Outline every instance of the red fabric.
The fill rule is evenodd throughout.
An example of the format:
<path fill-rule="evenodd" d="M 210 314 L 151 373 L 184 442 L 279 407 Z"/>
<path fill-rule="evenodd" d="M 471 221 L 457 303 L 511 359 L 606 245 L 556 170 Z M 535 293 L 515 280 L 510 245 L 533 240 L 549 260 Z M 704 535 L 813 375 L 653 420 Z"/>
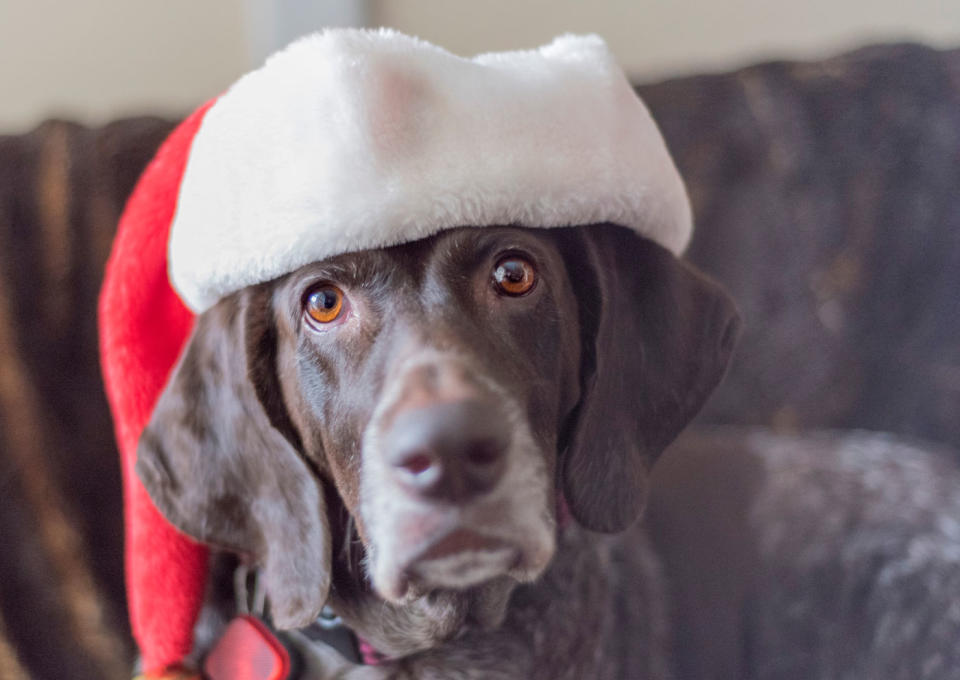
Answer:
<path fill-rule="evenodd" d="M 204 661 L 204 675 L 211 680 L 288 680 L 291 666 L 288 652 L 282 644 L 265 625 L 252 616 L 241 616 L 234 619 L 227 627 L 223 635 Z"/>
<path fill-rule="evenodd" d="M 196 111 L 173 132 L 146 169 L 125 208 L 107 267 L 99 308 L 101 363 L 121 454 L 126 527 L 126 579 L 132 630 L 142 652 L 145 672 L 157 671 L 182 661 L 192 648 L 192 633 L 204 592 L 208 549 L 179 533 L 159 514 L 134 472 L 137 442 L 192 328 L 193 316 L 171 288 L 167 274 L 167 242 L 181 180 L 193 138 L 212 100 Z"/>

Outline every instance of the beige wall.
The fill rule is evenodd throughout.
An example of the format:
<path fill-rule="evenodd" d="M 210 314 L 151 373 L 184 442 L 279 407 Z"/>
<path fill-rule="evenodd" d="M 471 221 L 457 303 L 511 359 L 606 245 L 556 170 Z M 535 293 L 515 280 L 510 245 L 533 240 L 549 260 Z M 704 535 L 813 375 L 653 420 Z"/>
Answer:
<path fill-rule="evenodd" d="M 96 122 L 135 112 L 183 112 L 227 86 L 249 65 L 241 3 L 231 0 L 0 0 L 0 132 L 24 128 L 52 114 Z"/>
<path fill-rule="evenodd" d="M 482 0 L 373 0 L 371 14 L 375 22 L 393 26 L 431 41 L 440 41 L 453 51 L 465 54 L 488 50 L 516 48 L 538 44 L 559 33 L 593 31 L 603 35 L 631 74 L 648 79 L 705 70 L 727 69 L 759 59 L 775 57 L 813 58 L 874 41 L 911 39 L 942 46 L 960 46 L 960 0 L 602 0 Z"/>
<path fill-rule="evenodd" d="M 873 41 L 910 38 L 941 46 L 960 46 L 960 0 L 367 0 L 356 0 L 372 25 L 390 25 L 443 45 L 460 54 L 536 45 L 563 31 L 595 31 L 605 36 L 629 72 L 646 80 L 692 71 L 725 69 L 760 58 L 781 57 L 813 58 Z M 96 123 L 127 113 L 181 113 L 220 91 L 255 62 L 265 35 L 257 27 L 265 7 L 280 7 L 276 0 L 119 0 L 0 0 L 0 132 L 25 129 L 47 116 L 60 115 Z M 305 14 L 317 15 L 328 0 L 285 0 Z"/>

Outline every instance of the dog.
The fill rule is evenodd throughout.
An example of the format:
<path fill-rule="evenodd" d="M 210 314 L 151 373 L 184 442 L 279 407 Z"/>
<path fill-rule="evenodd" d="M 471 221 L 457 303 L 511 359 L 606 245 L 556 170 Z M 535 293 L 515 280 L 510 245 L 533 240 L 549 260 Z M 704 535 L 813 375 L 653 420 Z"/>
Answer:
<path fill-rule="evenodd" d="M 644 542 L 598 540 L 580 528 L 610 534 L 633 526 L 645 503 L 649 466 L 700 407 L 725 372 L 740 321 L 724 291 L 663 248 L 618 226 L 593 225 L 568 229 L 462 228 L 409 244 L 335 257 L 228 296 L 198 318 L 191 340 L 154 411 L 138 449 L 137 472 L 157 506 L 178 528 L 199 540 L 237 553 L 260 568 L 273 622 L 282 630 L 309 625 L 326 602 L 356 632 L 394 662 L 382 668 L 416 677 L 447 677 L 456 670 L 472 677 L 662 677 L 650 664 L 660 627 L 650 613 L 663 605 L 625 606 L 604 565 L 624 564 L 624 587 L 654 601 L 655 579 L 643 579 Z M 598 630 L 644 631 L 624 648 L 620 635 L 596 635 Z M 558 504 L 576 521 L 558 529 Z M 556 655 L 557 644 L 579 654 Z"/>
<path fill-rule="evenodd" d="M 377 666 L 357 665 L 297 632 L 289 633 L 310 678 L 959 678 L 957 608 L 943 604 L 960 586 L 958 473 L 948 459 L 878 435 L 788 437 L 720 431 L 683 437 L 650 476 L 653 463 L 695 415 L 724 374 L 741 324 L 735 306 L 721 288 L 667 250 L 621 227 L 606 224 L 544 230 L 511 227 L 451 229 L 413 243 L 333 257 L 227 296 L 202 315 L 141 439 L 136 470 L 157 506 L 179 529 L 259 570 L 274 626 L 295 631 L 314 622 L 325 605 L 388 660 Z M 650 497 L 648 519 L 636 523 Z M 229 610 L 205 619 L 222 623 Z M 208 609 L 231 607 L 212 598 Z"/>

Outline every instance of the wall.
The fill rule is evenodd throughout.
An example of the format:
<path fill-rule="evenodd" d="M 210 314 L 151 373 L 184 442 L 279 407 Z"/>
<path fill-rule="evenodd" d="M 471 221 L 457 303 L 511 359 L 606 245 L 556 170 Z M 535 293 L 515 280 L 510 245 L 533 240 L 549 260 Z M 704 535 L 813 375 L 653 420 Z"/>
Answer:
<path fill-rule="evenodd" d="M 52 115 L 98 121 L 136 112 L 181 113 L 224 88 L 248 65 L 242 7 L 232 0 L 164 0 L 155 3 L 144 0 L 0 0 L 0 132 L 22 129 Z"/>
<path fill-rule="evenodd" d="M 235 0 L 0 0 L 0 133 L 24 130 L 46 117 L 57 115 L 94 123 L 140 112 L 178 115 L 218 92 L 262 59 L 263 53 L 301 28 L 305 31 L 325 23 L 365 22 L 375 25 L 389 25 L 441 44 L 460 54 L 536 45 L 563 31 L 596 31 L 606 37 L 628 71 L 644 81 L 693 71 L 726 69 L 758 59 L 774 57 L 814 58 L 872 41 L 912 39 L 942 46 L 960 46 L 960 0 L 943 0 L 623 0 Z"/>
<path fill-rule="evenodd" d="M 696 71 L 728 69 L 760 59 L 775 57 L 814 58 L 871 42 L 887 40 L 917 40 L 939 46 L 960 46 L 960 0 L 605 0 L 599 3 L 582 0 L 486 0 L 482 2 L 455 0 L 439 3 L 434 0 L 373 0 L 372 13 L 374 21 L 419 35 L 463 54 L 540 44 L 558 33 L 594 31 L 604 36 L 629 72 L 646 80 Z"/>

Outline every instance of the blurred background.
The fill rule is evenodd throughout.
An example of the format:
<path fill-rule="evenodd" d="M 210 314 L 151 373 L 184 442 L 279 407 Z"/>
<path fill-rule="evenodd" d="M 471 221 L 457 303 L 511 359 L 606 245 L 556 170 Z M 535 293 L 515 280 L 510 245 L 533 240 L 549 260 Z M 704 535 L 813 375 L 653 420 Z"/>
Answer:
<path fill-rule="evenodd" d="M 655 117 L 688 187 L 697 227 L 686 257 L 728 287 L 746 322 L 730 371 L 697 423 L 779 432 L 873 430 L 945 448 L 960 462 L 960 59 L 960 0 L 176 0 L 0 0 L 0 679 L 127 680 L 134 656 L 123 585 L 121 485 L 113 434 L 98 365 L 97 296 L 118 217 L 142 169 L 177 121 L 292 39 L 326 25 L 388 25 L 463 54 L 540 45 L 561 32 L 598 32 L 608 41 Z"/>
<path fill-rule="evenodd" d="M 606 38 L 628 72 L 642 83 L 689 73 L 725 70 L 770 58 L 815 59 L 873 42 L 914 41 L 941 47 L 960 44 L 960 3 L 955 0 L 725 0 L 717 3 L 700 0 L 471 0 L 171 0 L 135 3 L 128 0 L 0 0 L 0 127 L 0 131 L 22 131 L 46 117 L 58 116 L 96 124 L 124 115 L 147 113 L 181 114 L 222 90 L 241 74 L 260 64 L 266 54 L 308 31 L 331 25 L 390 26 L 434 42 L 460 55 L 539 45 L 562 31 L 597 32 Z"/>

